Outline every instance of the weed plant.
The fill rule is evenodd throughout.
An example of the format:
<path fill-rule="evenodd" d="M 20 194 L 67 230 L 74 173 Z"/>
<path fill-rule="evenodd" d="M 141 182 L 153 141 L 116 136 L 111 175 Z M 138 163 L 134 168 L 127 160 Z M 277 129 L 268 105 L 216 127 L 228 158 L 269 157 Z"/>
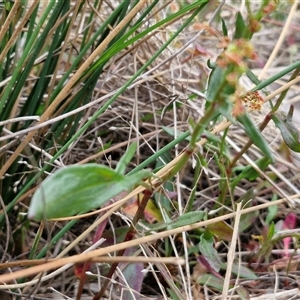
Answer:
<path fill-rule="evenodd" d="M 299 79 L 300 58 L 297 54 L 297 36 L 290 33 L 300 31 L 292 24 L 297 17 L 297 3 L 267 0 L 261 1 L 127 1 L 33 1 L 1 1 L 0 60 L 0 196 L 1 255 L 0 296 L 10 299 L 51 299 L 65 296 L 74 299 L 231 299 L 272 299 L 277 295 L 297 298 L 298 251 L 297 208 L 299 193 L 299 171 L 298 152 L 300 152 L 297 105 L 285 104 L 287 100 L 297 103 L 295 93 Z M 277 69 L 270 68 L 279 60 L 284 42 L 288 45 L 288 53 Z M 275 36 L 275 41 L 270 47 L 267 32 Z M 274 33 L 271 26 L 281 29 Z"/>

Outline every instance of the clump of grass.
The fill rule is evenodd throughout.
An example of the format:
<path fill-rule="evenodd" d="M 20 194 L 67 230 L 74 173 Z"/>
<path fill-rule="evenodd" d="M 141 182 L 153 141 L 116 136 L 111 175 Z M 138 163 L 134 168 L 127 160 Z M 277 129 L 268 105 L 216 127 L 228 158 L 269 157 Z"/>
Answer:
<path fill-rule="evenodd" d="M 291 239 L 300 237 L 295 229 L 297 217 L 293 210 L 298 192 L 297 169 L 293 164 L 299 148 L 299 133 L 292 107 L 286 112 L 279 111 L 297 84 L 300 62 L 295 55 L 286 60 L 270 76 L 266 75 L 288 33 L 288 25 L 296 13 L 296 4 L 292 5 L 284 27 L 272 53 L 260 53 L 259 42 L 271 20 L 277 19 L 279 8 L 274 0 L 255 4 L 245 0 L 245 6 L 204 1 L 174 3 L 157 1 L 151 3 L 122 1 L 111 4 L 100 1 L 17 2 L 4 1 L 1 13 L 1 73 L 0 98 L 1 206 L 0 223 L 3 233 L 1 269 L 14 269 L 0 276 L 3 289 L 20 297 L 47 295 L 50 299 L 58 294 L 80 299 L 88 295 L 94 299 L 137 299 L 147 297 L 161 297 L 175 299 L 208 299 L 238 297 L 246 299 L 260 295 L 263 277 L 269 288 L 279 292 L 291 284 L 281 279 L 280 286 L 274 286 L 270 269 L 279 268 L 290 274 L 297 271 L 297 250 Z M 256 68 L 263 62 L 266 66 L 261 70 Z"/>

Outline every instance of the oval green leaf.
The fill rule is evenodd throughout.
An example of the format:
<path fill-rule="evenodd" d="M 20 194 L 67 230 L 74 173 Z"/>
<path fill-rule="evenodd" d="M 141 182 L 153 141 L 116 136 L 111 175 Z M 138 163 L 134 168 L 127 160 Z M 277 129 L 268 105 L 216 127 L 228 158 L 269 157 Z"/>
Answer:
<path fill-rule="evenodd" d="M 45 219 L 60 218 L 74 215 L 92 210 L 98 208 L 106 202 L 123 191 L 129 189 L 138 183 L 143 179 L 150 176 L 150 171 L 145 170 L 126 176 L 119 174 L 115 171 L 105 166 L 94 164 L 87 164 L 85 165 L 74 165 L 58 170 L 51 176 L 45 179 L 33 195 L 29 209 L 28 216 L 29 219 L 34 219 L 38 221 Z"/>
<path fill-rule="evenodd" d="M 288 147 L 292 150 L 296 152 L 300 152 L 300 142 L 299 144 L 300 133 L 299 131 L 293 123 L 292 120 L 293 107 L 291 106 L 289 113 L 287 116 L 282 112 L 278 112 L 271 115 L 272 119 L 277 127 L 278 127 L 280 131 L 284 141 Z"/>
<path fill-rule="evenodd" d="M 205 238 L 203 234 L 202 234 L 200 238 L 199 249 L 202 254 L 206 260 L 208 262 L 215 272 L 219 272 L 222 262 L 220 257 L 217 251 L 214 247 L 214 242 L 213 238 L 207 239 Z"/>

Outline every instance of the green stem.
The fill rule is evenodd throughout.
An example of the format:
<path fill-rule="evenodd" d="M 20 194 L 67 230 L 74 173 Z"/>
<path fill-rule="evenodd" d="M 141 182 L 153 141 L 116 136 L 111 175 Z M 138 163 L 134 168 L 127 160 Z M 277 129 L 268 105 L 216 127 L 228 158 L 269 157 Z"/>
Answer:
<path fill-rule="evenodd" d="M 272 112 L 276 112 L 279 108 L 283 101 L 289 89 L 287 89 L 282 92 L 277 100 L 275 105 L 274 106 L 272 110 Z M 289 80 L 290 81 L 291 81 L 297 77 L 300 71 L 300 65 L 293 73 Z"/>
<path fill-rule="evenodd" d="M 250 148 L 253 143 L 250 139 L 238 154 L 236 154 L 230 165 L 228 170 L 231 171 L 232 169 L 243 154 Z M 272 109 L 272 112 L 276 112 L 282 103 L 289 89 L 287 89 L 281 93 L 276 103 Z M 265 129 L 271 119 L 269 114 L 268 114 L 260 125 L 259 128 L 261 132 Z M 298 64 L 298 66 L 291 76 L 289 80 L 290 81 L 297 77 L 297 76 L 300 71 L 300 61 L 296 63 Z M 261 86 L 259 85 L 258 85 L 255 90 L 259 90 L 258 86 Z M 264 85 L 262 88 L 266 87 Z"/>
<path fill-rule="evenodd" d="M 252 89 L 251 91 L 255 91 L 260 90 L 268 86 L 277 80 L 281 78 L 287 74 L 295 69 L 300 67 L 300 60 L 298 60 L 298 61 L 292 64 L 286 68 L 274 75 L 268 79 L 262 82 Z"/>

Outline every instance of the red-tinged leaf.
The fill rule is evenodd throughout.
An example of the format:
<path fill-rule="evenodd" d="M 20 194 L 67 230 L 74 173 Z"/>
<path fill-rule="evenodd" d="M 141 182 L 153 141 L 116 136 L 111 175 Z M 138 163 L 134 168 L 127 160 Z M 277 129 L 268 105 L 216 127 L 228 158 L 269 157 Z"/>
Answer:
<path fill-rule="evenodd" d="M 197 260 L 200 265 L 202 265 L 202 269 L 204 267 L 207 271 L 208 272 L 214 275 L 219 278 L 223 278 L 219 273 L 214 270 L 210 264 L 205 258 L 203 255 L 197 257 Z"/>
<path fill-rule="evenodd" d="M 207 56 L 212 57 L 213 55 L 200 45 L 198 44 L 196 44 L 194 48 L 188 50 L 192 53 L 189 56 L 182 61 L 182 64 L 185 63 L 190 60 L 198 56 L 202 56 L 207 57 Z"/>
<path fill-rule="evenodd" d="M 144 214 L 145 219 L 148 223 L 152 224 L 155 222 L 159 222 L 163 221 L 163 218 L 160 211 L 154 203 L 152 199 L 150 199 L 147 204 L 145 209 Z"/>
<path fill-rule="evenodd" d="M 139 295 L 141 291 L 142 285 L 144 278 L 143 272 L 144 267 L 143 263 L 132 263 L 128 264 L 124 263 L 119 263 L 119 267 L 122 272 L 123 277 L 119 276 L 119 282 L 122 284 L 121 299 L 128 300 L 134 300 L 139 299 Z M 136 247 L 126 249 L 124 256 L 133 256 L 137 249 Z"/>
<path fill-rule="evenodd" d="M 232 239 L 233 230 L 231 226 L 229 226 L 226 222 L 222 221 L 218 222 L 208 225 L 206 228 L 210 233 L 218 237 L 219 240 L 231 241 Z"/>
<path fill-rule="evenodd" d="M 200 238 L 199 249 L 203 256 L 209 264 L 210 266 L 215 272 L 219 272 L 220 271 L 220 267 L 222 263 L 222 262 L 219 255 L 217 251 L 213 246 L 214 242 L 213 238 L 207 239 L 205 238 L 203 234 L 202 234 Z"/>
<path fill-rule="evenodd" d="M 92 263 L 78 263 L 74 265 L 74 275 L 79 279 L 83 278 L 82 277 L 82 276 L 86 276 L 86 272 L 90 270 L 91 264 Z"/>
<path fill-rule="evenodd" d="M 243 248 L 247 251 L 252 252 L 258 251 L 259 247 L 260 247 L 259 242 L 258 242 L 254 240 L 250 240 L 249 243 L 245 244 L 247 243 L 242 243 Z"/>
<path fill-rule="evenodd" d="M 108 218 L 106 218 L 102 223 L 97 226 L 99 227 L 97 227 L 94 235 L 92 240 L 93 244 L 94 244 L 99 241 L 102 237 L 104 231 L 108 222 Z M 117 200 L 121 199 L 127 195 L 127 192 L 123 192 L 121 193 L 112 199 L 113 201 L 114 202 L 119 201 Z M 103 212 L 99 213 L 99 218 L 103 216 L 106 212 L 107 211 L 101 211 Z M 106 206 L 111 203 L 107 202 L 105 206 Z"/>
<path fill-rule="evenodd" d="M 144 211 L 144 215 L 145 219 L 148 223 L 152 224 L 155 222 L 162 222 L 163 220 L 162 216 L 159 209 L 157 207 L 152 199 L 149 199 L 149 200 Z M 122 209 L 127 214 L 133 217 L 136 213 L 138 209 L 139 203 L 139 202 L 140 201 L 136 200 Z M 144 196 L 142 195 L 138 197 L 140 198 Z"/>
<path fill-rule="evenodd" d="M 289 213 L 286 217 L 284 221 L 283 228 L 286 229 L 292 229 L 296 228 L 297 217 L 295 213 Z M 289 256 L 290 243 L 292 242 L 292 238 L 289 236 L 284 238 L 283 239 L 283 240 L 285 256 Z"/>
<path fill-rule="evenodd" d="M 297 216 L 296 214 L 292 212 L 293 213 L 289 213 L 286 217 L 284 221 L 284 228 L 287 229 L 294 229 L 296 228 Z"/>

